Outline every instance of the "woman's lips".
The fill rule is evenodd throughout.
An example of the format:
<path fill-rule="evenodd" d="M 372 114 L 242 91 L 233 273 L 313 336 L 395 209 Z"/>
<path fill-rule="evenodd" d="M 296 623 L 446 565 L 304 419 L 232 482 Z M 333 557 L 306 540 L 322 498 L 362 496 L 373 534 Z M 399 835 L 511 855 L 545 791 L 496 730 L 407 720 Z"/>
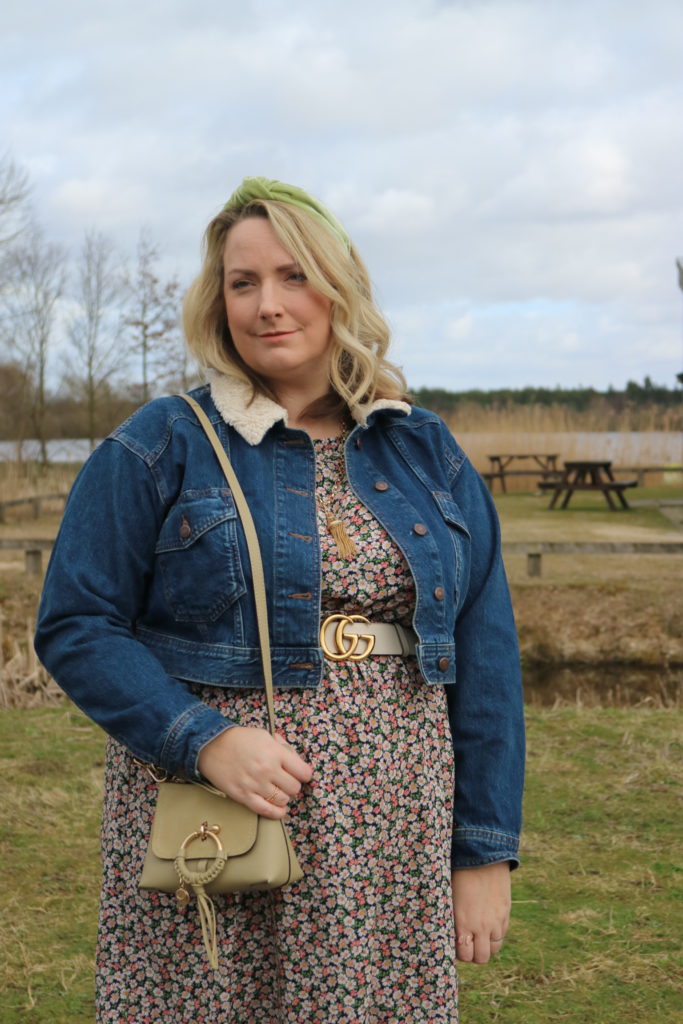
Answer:
<path fill-rule="evenodd" d="M 259 338 L 269 340 L 278 339 L 290 336 L 296 332 L 293 330 L 286 331 L 266 332 L 258 335 Z"/>

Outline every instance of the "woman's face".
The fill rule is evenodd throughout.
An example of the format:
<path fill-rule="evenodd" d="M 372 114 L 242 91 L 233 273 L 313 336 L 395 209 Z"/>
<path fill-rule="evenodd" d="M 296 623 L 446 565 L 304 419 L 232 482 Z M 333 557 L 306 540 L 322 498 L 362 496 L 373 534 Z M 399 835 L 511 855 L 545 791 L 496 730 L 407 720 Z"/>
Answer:
<path fill-rule="evenodd" d="M 268 220 L 261 217 L 250 217 L 235 224 L 227 235 L 224 251 L 224 296 L 228 325 L 236 349 L 246 365 L 271 384 L 277 392 L 277 384 L 304 389 L 315 397 L 327 392 L 331 334 L 330 319 L 331 301 L 312 288 L 291 255 L 282 245 Z"/>

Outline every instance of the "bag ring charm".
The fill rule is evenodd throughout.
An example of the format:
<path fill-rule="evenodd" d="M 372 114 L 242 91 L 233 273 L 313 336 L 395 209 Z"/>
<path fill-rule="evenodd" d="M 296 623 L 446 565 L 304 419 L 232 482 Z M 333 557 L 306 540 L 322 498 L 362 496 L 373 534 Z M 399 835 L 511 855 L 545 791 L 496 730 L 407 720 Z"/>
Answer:
<path fill-rule="evenodd" d="M 205 821 L 199 830 L 193 832 L 184 839 L 174 862 L 175 869 L 181 881 L 194 886 L 203 886 L 216 879 L 225 866 L 228 856 L 218 836 L 220 829 L 218 825 L 210 826 Z M 204 871 L 194 871 L 188 867 L 186 857 L 186 850 L 190 843 L 196 839 L 204 841 L 210 837 L 216 844 L 216 852 L 213 864 Z"/>

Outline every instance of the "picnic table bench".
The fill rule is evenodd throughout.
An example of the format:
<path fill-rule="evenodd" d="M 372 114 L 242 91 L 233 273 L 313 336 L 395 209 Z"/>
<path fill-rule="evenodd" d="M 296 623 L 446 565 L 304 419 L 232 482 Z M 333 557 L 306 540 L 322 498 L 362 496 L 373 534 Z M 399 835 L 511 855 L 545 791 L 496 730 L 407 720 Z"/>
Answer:
<path fill-rule="evenodd" d="M 622 507 L 628 510 L 629 506 L 624 495 L 626 489 L 637 486 L 637 480 L 616 480 L 613 474 L 611 460 L 565 460 L 563 472 L 555 480 L 543 479 L 538 484 L 540 490 L 552 490 L 552 495 L 549 508 L 554 508 L 560 497 L 564 495 L 561 508 L 566 508 L 575 491 L 590 491 L 602 493 L 610 509 L 617 510 L 617 506 L 614 502 L 613 495 L 617 497 Z"/>
<path fill-rule="evenodd" d="M 496 479 L 500 481 L 503 493 L 507 491 L 506 484 L 506 476 L 521 475 L 535 475 L 540 467 L 543 479 L 547 480 L 558 475 L 557 460 L 559 456 L 555 453 L 550 454 L 542 453 L 513 453 L 488 455 L 490 466 L 489 472 L 482 474 L 491 492 L 493 488 L 493 483 Z M 507 469 L 514 460 L 531 460 L 535 465 L 519 470 Z"/>

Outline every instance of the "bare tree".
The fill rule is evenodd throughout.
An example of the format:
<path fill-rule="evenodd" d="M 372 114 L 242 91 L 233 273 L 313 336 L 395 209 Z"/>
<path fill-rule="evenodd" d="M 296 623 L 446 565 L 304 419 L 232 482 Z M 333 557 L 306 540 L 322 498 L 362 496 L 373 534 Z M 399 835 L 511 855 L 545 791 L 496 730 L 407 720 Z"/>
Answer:
<path fill-rule="evenodd" d="M 13 441 L 24 436 L 31 394 L 33 389 L 31 378 L 18 363 L 10 361 L 2 361 L 0 365 L 0 394 L 2 398 L 0 405 L 0 438 Z"/>
<path fill-rule="evenodd" d="M 181 330 L 179 328 L 170 338 L 164 350 L 164 370 L 158 375 L 158 380 L 165 393 L 174 393 L 180 391 L 186 391 L 201 384 L 204 378 L 199 369 L 198 363 L 190 353 Z"/>
<path fill-rule="evenodd" d="M 25 226 L 26 205 L 30 189 L 28 174 L 6 153 L 0 157 L 0 250 L 6 249 L 9 244 L 16 240 Z"/>
<path fill-rule="evenodd" d="M 151 398 L 153 385 L 166 375 L 168 368 L 168 359 L 179 333 L 178 308 L 180 285 L 176 277 L 162 283 L 156 271 L 159 255 L 158 247 L 153 243 L 147 230 L 143 229 L 140 235 L 137 254 L 137 264 L 134 277 L 129 283 L 130 301 L 128 313 L 124 321 L 129 330 L 130 351 L 140 358 L 141 374 L 141 400 L 146 403 Z"/>
<path fill-rule="evenodd" d="M 91 229 L 85 235 L 76 276 L 75 298 L 78 309 L 67 328 L 74 355 L 70 362 L 69 382 L 71 388 L 86 405 L 88 434 L 91 450 L 95 447 L 98 403 L 110 392 L 105 386 L 123 363 L 125 355 L 121 341 L 122 329 L 120 309 L 124 293 L 124 282 L 111 240 L 101 232 Z"/>
<path fill-rule="evenodd" d="M 7 260 L 10 275 L 4 298 L 7 315 L 2 323 L 5 343 L 15 361 L 32 382 L 32 392 L 28 402 L 33 429 L 40 444 L 41 462 L 48 464 L 45 431 L 47 360 L 58 311 L 57 307 L 64 290 L 67 276 L 65 251 L 61 246 L 46 242 L 41 231 L 35 226 L 28 231 L 25 239 L 12 247 Z"/>

